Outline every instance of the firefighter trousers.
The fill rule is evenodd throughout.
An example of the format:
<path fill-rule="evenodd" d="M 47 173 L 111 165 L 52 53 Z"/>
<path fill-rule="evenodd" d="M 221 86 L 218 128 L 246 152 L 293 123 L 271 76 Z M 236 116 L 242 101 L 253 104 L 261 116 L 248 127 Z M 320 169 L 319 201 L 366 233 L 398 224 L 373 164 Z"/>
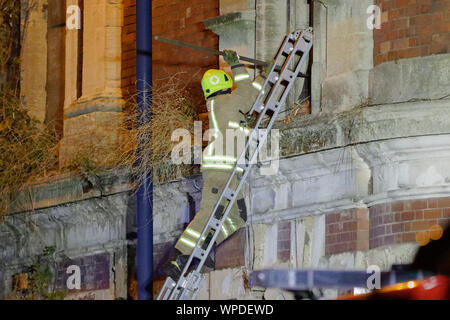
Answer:
<path fill-rule="evenodd" d="M 213 209 L 228 180 L 231 173 L 230 171 L 210 170 L 203 170 L 203 178 L 204 182 L 200 210 L 195 216 L 181 236 L 175 246 L 182 254 L 190 255 L 202 232 L 209 219 Z M 238 200 L 234 204 L 216 240 L 216 244 L 219 244 L 232 235 L 232 234 L 245 225 L 247 216 L 244 199 L 238 196 Z M 232 189 L 236 189 L 239 182 L 235 176 L 230 186 Z M 227 203 L 222 203 L 224 208 Z"/>

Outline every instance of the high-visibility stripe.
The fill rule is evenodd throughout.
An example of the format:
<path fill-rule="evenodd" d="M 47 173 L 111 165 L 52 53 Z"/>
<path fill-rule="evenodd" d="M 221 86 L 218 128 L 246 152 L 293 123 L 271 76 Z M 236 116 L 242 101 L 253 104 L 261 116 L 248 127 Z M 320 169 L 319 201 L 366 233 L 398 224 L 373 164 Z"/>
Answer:
<path fill-rule="evenodd" d="M 210 110 L 212 122 L 212 124 L 214 131 L 214 138 L 216 139 L 219 135 L 220 131 L 218 126 L 216 117 L 214 109 L 215 100 L 211 100 L 210 105 Z M 213 154 L 214 146 L 214 141 L 210 143 L 207 148 L 207 155 L 211 156 Z"/>
<path fill-rule="evenodd" d="M 207 147 L 206 153 L 209 157 L 210 156 L 213 154 L 214 146 L 214 142 L 211 142 Z"/>
<path fill-rule="evenodd" d="M 171 261 L 170 263 L 174 265 L 175 267 L 181 271 L 181 269 L 179 265 L 176 261 Z"/>
<path fill-rule="evenodd" d="M 198 239 L 199 237 L 200 239 L 201 234 L 189 228 L 188 227 L 185 231 L 192 236 Z"/>
<path fill-rule="evenodd" d="M 238 123 L 234 121 L 229 121 L 228 125 L 229 125 L 230 128 L 236 128 L 234 129 L 240 128 L 240 127 L 239 123 Z"/>
<path fill-rule="evenodd" d="M 202 169 L 228 170 L 231 170 L 235 167 L 231 165 L 221 164 L 214 164 L 204 163 L 206 164 L 202 164 Z M 237 170 L 238 172 L 242 172 L 244 171 L 243 169 L 238 167 Z"/>
<path fill-rule="evenodd" d="M 202 158 L 204 159 L 203 160 L 207 162 L 226 162 L 235 163 L 237 160 L 237 158 L 229 156 L 206 156 Z"/>
<path fill-rule="evenodd" d="M 239 123 L 233 121 L 229 121 L 228 125 L 230 126 L 228 127 L 235 129 L 239 129 L 239 130 L 244 132 L 247 136 L 250 132 L 250 130 L 239 125 Z"/>
<path fill-rule="evenodd" d="M 215 105 L 215 100 L 212 100 L 210 104 L 211 116 L 213 124 L 213 125 L 215 132 L 214 136 L 217 137 L 219 131 L 217 122 L 214 109 Z"/>
<path fill-rule="evenodd" d="M 248 74 L 240 74 L 235 76 L 234 78 L 235 82 L 237 82 L 247 79 L 251 78 L 249 77 L 251 76 L 247 73 Z"/>
<path fill-rule="evenodd" d="M 215 162 L 229 162 L 234 164 L 237 160 L 237 158 L 228 156 L 214 156 L 213 153 L 214 145 L 214 141 L 207 146 L 206 156 L 203 157 L 204 162 L 201 167 L 202 169 L 231 170 L 235 167 L 229 164 L 217 163 Z M 210 105 L 210 109 L 212 125 L 214 130 L 214 138 L 218 138 L 220 131 L 217 122 L 215 111 L 215 100 L 211 100 Z M 247 134 L 248 130 L 249 129 L 239 128 Z M 244 171 L 241 167 L 236 170 L 241 173 Z"/>
<path fill-rule="evenodd" d="M 220 169 L 229 170 L 233 169 L 233 167 L 232 165 L 220 164 L 210 164 L 204 163 L 206 164 L 202 164 L 202 168 L 207 169 Z"/>
<path fill-rule="evenodd" d="M 238 128 L 245 133 L 247 135 L 250 133 L 249 129 L 247 129 L 242 127 Z"/>
<path fill-rule="evenodd" d="M 180 239 L 179 240 L 188 246 L 194 248 L 196 244 L 193 242 L 189 240 L 184 238 L 185 237 L 180 237 Z"/>
<path fill-rule="evenodd" d="M 230 220 L 232 219 L 228 217 L 227 220 L 229 223 L 233 230 L 234 231 L 238 230 L 237 229 L 234 224 L 232 220 Z"/>
<path fill-rule="evenodd" d="M 201 235 L 201 234 L 194 230 L 190 228 L 188 228 L 184 231 L 196 239 L 199 239 Z M 207 238 L 203 237 L 202 238 L 203 241 Z"/>
<path fill-rule="evenodd" d="M 227 237 L 228 237 L 229 234 L 227 230 L 223 224 L 222 229 L 222 231 L 226 238 Z"/>
<path fill-rule="evenodd" d="M 263 90 L 262 89 L 262 85 L 260 83 L 256 82 L 252 82 L 253 87 L 259 91 Z"/>

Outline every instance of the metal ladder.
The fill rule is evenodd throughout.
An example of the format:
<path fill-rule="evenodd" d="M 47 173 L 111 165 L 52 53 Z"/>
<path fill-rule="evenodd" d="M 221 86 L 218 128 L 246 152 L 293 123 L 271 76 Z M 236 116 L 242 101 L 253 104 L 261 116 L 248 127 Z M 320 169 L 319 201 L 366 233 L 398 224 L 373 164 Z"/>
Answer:
<path fill-rule="evenodd" d="M 241 154 L 229 178 L 227 183 L 216 204 L 207 223 L 188 260 L 177 283 L 168 276 L 156 300 L 191 300 L 195 299 L 204 279 L 201 270 L 237 197 L 253 165 L 256 161 L 260 150 L 264 144 L 271 129 L 301 69 L 306 61 L 313 44 L 313 32 L 311 27 L 302 31 L 293 32 L 286 37 L 277 55 L 272 68 L 249 114 L 257 114 L 257 121 Z M 236 190 L 231 189 L 230 185 L 234 177 L 238 175 L 239 170 L 241 177 Z M 188 274 L 187 273 L 195 258 L 199 260 L 197 267 Z M 269 117 L 268 125 L 263 128 L 263 121 Z M 205 238 L 208 242 L 201 244 Z M 225 209 L 221 203 L 226 203 Z M 281 70 L 279 70 L 277 66 L 281 66 Z"/>

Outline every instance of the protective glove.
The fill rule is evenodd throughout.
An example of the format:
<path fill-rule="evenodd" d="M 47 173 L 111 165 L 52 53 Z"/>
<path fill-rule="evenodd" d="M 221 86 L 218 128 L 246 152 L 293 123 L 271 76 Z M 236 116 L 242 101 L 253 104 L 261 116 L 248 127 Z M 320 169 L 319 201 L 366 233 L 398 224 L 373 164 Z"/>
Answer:
<path fill-rule="evenodd" d="M 230 66 L 234 65 L 239 64 L 239 57 L 235 51 L 231 50 L 224 50 L 225 55 L 224 58 L 225 62 L 227 62 Z"/>
<path fill-rule="evenodd" d="M 263 67 L 262 69 L 262 73 L 261 74 L 265 77 L 267 77 L 272 69 L 274 64 L 274 61 L 270 61 L 269 63 L 268 61 L 268 65 Z"/>

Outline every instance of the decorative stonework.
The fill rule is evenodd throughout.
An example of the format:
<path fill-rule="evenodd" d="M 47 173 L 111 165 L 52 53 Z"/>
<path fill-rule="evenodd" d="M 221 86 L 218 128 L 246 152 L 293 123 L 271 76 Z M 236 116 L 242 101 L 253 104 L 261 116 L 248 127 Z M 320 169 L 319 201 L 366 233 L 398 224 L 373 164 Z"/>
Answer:
<path fill-rule="evenodd" d="M 22 15 L 22 24 L 23 42 L 21 52 L 21 65 L 20 83 L 21 99 L 31 116 L 35 117 L 39 121 L 44 122 L 46 114 L 47 96 L 46 88 L 47 68 L 47 22 L 45 5 L 47 0 L 36 0 L 31 8 L 29 1 L 21 1 L 23 13 L 29 10 L 28 15 L 28 20 L 26 24 Z M 24 25 L 26 25 L 26 29 L 24 30 Z"/>
<path fill-rule="evenodd" d="M 246 10 L 244 11 L 231 13 L 210 19 L 204 21 L 205 26 L 219 36 L 219 50 L 235 50 L 241 55 L 250 57 L 254 57 L 255 53 L 254 51 L 255 45 L 255 10 Z M 219 61 L 220 68 L 231 74 L 231 69 L 220 56 Z M 249 69 L 250 74 L 254 74 L 254 71 Z"/>
<path fill-rule="evenodd" d="M 123 11 L 123 0 L 110 1 L 98 0 L 84 2 L 83 13 L 83 27 L 81 31 L 71 30 L 67 33 L 66 46 L 66 58 L 68 66 L 66 74 L 66 97 L 64 113 L 65 117 L 63 138 L 60 144 L 60 168 L 70 165 L 74 158 L 80 155 L 88 154 L 92 159 L 102 163 L 109 157 L 115 158 L 114 152 L 121 153 L 120 147 L 125 138 L 121 129 L 123 125 L 123 110 L 125 102 L 122 96 L 121 81 L 121 70 Z M 77 100 L 78 80 L 74 72 L 78 67 L 79 42 L 78 32 L 83 32 L 82 56 L 83 55 L 81 96 Z M 77 0 L 69 0 L 67 4 L 77 4 Z"/>

